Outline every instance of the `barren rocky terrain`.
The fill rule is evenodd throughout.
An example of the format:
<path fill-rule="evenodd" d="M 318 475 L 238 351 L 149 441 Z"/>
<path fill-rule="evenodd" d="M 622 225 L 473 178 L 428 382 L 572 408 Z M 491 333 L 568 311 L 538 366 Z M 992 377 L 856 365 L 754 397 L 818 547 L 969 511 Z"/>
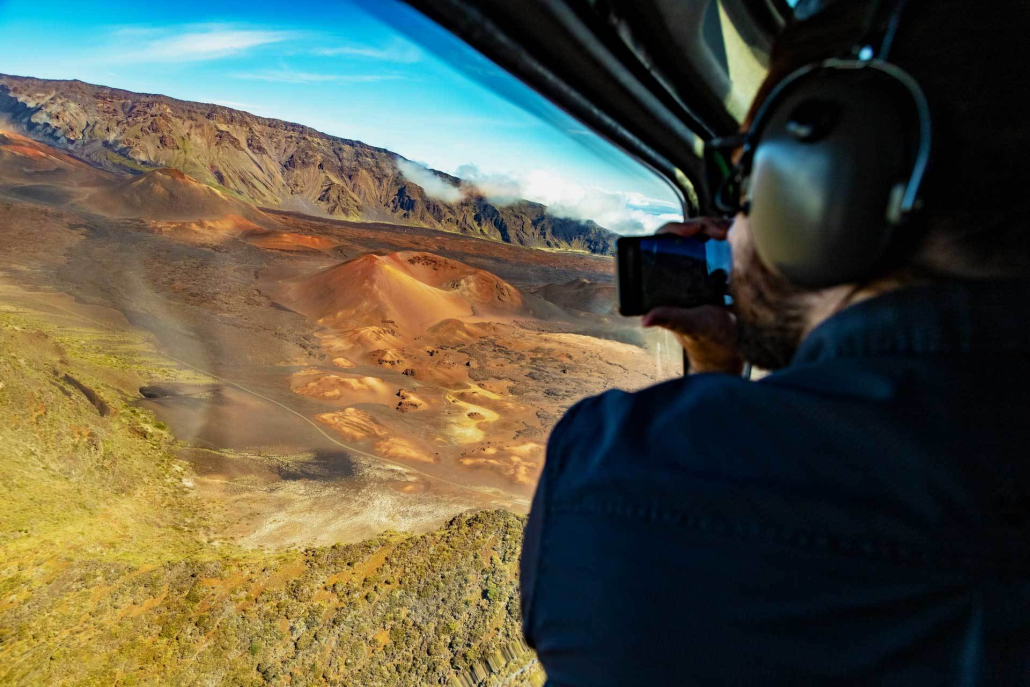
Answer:
<path fill-rule="evenodd" d="M 583 254 L 540 251 L 423 228 L 332 220 L 260 209 L 171 168 L 130 175 L 105 171 L 29 138 L 8 132 L 0 134 L 0 175 L 8 272 L 25 284 L 69 293 L 78 302 L 107 306 L 121 313 L 130 325 L 153 335 L 167 355 L 210 379 L 207 385 L 158 385 L 140 392 L 139 403 L 157 414 L 185 444 L 202 449 L 285 456 L 334 454 L 341 465 L 357 456 L 399 469 L 413 484 L 383 497 L 418 493 L 422 503 L 439 490 L 450 511 L 484 503 L 523 511 L 542 464 L 547 431 L 575 400 L 613 386 L 636 388 L 656 381 L 655 363 L 640 332 L 604 308 L 612 294 L 610 259 Z M 304 526 L 284 521 L 279 528 L 256 524 L 263 543 L 298 541 Z M 328 537 L 359 540 L 383 525 L 362 524 L 347 532 L 338 519 Z M 283 521 L 282 501 L 267 510 Z M 391 520 L 390 525 L 410 530 L 414 523 Z"/>
<path fill-rule="evenodd" d="M 518 637 L 516 568 L 522 519 L 543 464 L 547 432 L 577 399 L 612 387 L 640 388 L 676 370 L 672 359 L 657 366 L 662 344 L 611 312 L 612 259 L 582 251 L 543 250 L 506 239 L 466 229 L 372 221 L 318 217 L 270 207 L 213 179 L 193 177 L 194 165 L 134 169 L 124 158 L 104 160 L 95 141 L 130 136 L 57 113 L 77 112 L 68 97 L 28 98 L 42 83 L 0 81 L 14 125 L 30 121 L 33 136 L 0 127 L 0 436 L 8 449 L 0 469 L 7 494 L 0 511 L 0 681 L 16 684 L 189 684 L 203 678 L 217 684 L 486 684 L 525 684 L 540 678 Z M 123 101 L 90 86 L 97 108 L 114 107 L 135 122 Z M 174 164 L 155 148 L 147 163 Z M 149 95 L 145 111 L 164 101 Z"/>
<path fill-rule="evenodd" d="M 448 202 L 432 197 L 397 171 L 398 154 L 356 141 L 329 136 L 302 125 L 261 117 L 218 105 L 182 101 L 159 95 L 142 94 L 74 81 L 53 81 L 0 74 L 0 115 L 11 127 L 49 144 L 68 151 L 106 170 L 136 172 L 172 167 L 203 183 L 213 185 L 252 203 L 282 209 L 298 209 L 335 218 L 388 221 L 448 230 L 516 245 L 589 251 L 598 254 L 612 254 L 615 235 L 591 222 L 550 216 L 544 206 L 526 201 L 501 204 L 491 202 L 469 186 L 458 202 Z M 450 186 L 461 187 L 462 181 L 440 172 L 428 171 Z"/>

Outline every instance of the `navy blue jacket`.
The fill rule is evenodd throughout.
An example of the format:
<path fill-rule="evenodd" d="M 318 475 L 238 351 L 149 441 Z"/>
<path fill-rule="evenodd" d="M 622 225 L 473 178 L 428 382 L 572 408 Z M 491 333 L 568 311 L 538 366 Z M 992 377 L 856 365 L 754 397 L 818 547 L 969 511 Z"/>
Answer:
<path fill-rule="evenodd" d="M 754 383 L 726 375 L 693 375 L 634 393 L 612 391 L 576 404 L 554 430 L 528 523 L 521 566 L 524 631 L 554 686 L 861 684 L 865 685 L 1030 685 L 1030 284 L 946 284 L 898 291 L 849 307 L 810 333 L 789 367 Z"/>

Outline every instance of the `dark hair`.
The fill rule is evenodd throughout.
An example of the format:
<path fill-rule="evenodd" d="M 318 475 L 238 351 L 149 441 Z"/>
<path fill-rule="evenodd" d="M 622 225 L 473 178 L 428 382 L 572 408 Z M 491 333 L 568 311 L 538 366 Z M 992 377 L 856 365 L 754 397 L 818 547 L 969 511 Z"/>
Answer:
<path fill-rule="evenodd" d="M 930 102 L 934 128 L 934 148 L 930 175 L 924 188 L 926 239 L 945 244 L 948 252 L 984 271 L 1030 277 L 1030 218 L 1024 206 L 1030 191 L 1030 123 L 1019 109 L 1030 100 L 1030 82 L 1020 48 L 1030 39 L 1030 3 L 1025 0 L 908 0 L 889 58 L 919 81 Z M 769 75 L 759 90 L 751 115 L 780 80 L 800 66 L 828 57 L 847 55 L 860 37 L 870 6 L 869 1 L 839 0 L 811 18 L 789 24 L 778 39 L 771 56 Z"/>

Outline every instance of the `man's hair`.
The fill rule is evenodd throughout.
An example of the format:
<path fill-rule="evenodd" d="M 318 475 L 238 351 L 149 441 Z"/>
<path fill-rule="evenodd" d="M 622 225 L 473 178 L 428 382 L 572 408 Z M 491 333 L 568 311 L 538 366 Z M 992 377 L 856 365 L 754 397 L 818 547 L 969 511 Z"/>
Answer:
<path fill-rule="evenodd" d="M 908 0 L 889 60 L 909 72 L 921 85 L 929 101 L 933 118 L 933 148 L 930 174 L 924 186 L 924 232 L 912 232 L 985 273 L 1030 276 L 1030 220 L 1024 203 L 1030 190 L 1030 122 L 1020 108 L 1030 100 L 1030 85 L 1021 46 L 1030 39 L 1030 3 L 1025 0 Z M 829 57 L 846 55 L 861 36 L 861 27 L 869 14 L 870 1 L 839 0 L 805 21 L 796 21 L 785 29 L 774 47 L 769 75 L 756 97 L 752 115 L 779 81 L 800 66 Z M 920 251 L 909 252 L 902 259 L 909 260 Z"/>

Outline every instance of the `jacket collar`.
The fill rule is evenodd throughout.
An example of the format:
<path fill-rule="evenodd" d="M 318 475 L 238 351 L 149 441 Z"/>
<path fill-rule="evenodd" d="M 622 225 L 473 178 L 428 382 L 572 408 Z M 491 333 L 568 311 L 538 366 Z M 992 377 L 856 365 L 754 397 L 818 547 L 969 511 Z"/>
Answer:
<path fill-rule="evenodd" d="M 1030 353 L 1030 282 L 951 282 L 901 289 L 849 306 L 816 327 L 802 343 L 791 362 L 791 366 L 811 363 L 834 358 L 891 355 L 970 354 L 981 352 Z"/>

